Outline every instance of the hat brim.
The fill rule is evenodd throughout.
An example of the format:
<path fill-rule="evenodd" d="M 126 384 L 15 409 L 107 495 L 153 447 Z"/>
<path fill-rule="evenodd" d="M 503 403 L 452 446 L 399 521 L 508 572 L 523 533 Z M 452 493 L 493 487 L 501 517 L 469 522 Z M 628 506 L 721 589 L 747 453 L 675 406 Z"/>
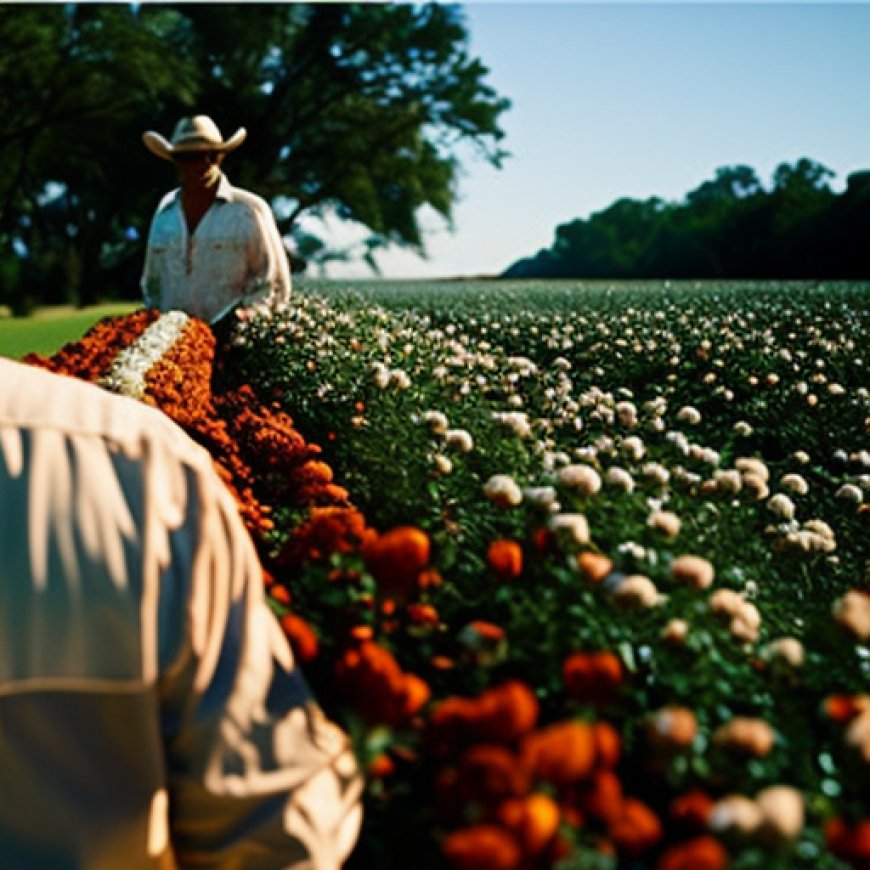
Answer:
<path fill-rule="evenodd" d="M 176 154 L 202 151 L 228 153 L 239 147 L 244 141 L 247 134 L 245 128 L 239 128 L 233 135 L 223 142 L 218 143 L 202 142 L 183 143 L 175 147 L 165 137 L 155 131 L 147 131 L 141 136 L 147 149 L 160 158 L 171 161 Z"/>

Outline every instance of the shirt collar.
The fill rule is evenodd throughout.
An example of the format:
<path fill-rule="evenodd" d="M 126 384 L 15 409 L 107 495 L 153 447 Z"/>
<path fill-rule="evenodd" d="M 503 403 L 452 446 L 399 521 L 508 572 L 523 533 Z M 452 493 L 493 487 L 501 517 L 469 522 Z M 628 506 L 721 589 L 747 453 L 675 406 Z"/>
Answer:
<path fill-rule="evenodd" d="M 233 188 L 225 174 L 221 172 L 221 175 L 216 196 L 217 199 L 228 201 L 233 201 Z"/>
<path fill-rule="evenodd" d="M 218 185 L 216 199 L 221 201 L 230 202 L 234 200 L 234 189 L 225 174 L 221 172 L 221 176 Z M 164 208 L 177 203 L 180 208 L 181 194 L 181 188 L 179 187 L 167 195 Z"/>

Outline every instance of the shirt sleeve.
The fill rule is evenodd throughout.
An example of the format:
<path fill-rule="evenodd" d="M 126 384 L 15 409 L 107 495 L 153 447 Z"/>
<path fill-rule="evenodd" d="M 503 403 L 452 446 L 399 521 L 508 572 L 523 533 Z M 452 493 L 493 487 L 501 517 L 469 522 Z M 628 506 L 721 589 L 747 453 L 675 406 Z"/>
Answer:
<path fill-rule="evenodd" d="M 163 729 L 167 739 L 167 759 L 173 848 L 181 866 L 268 870 L 290 867 L 336 870 L 350 854 L 360 828 L 362 780 L 347 736 L 321 713 L 293 659 L 291 650 L 265 600 L 261 569 L 251 541 L 231 498 L 216 476 L 206 475 L 191 486 L 186 523 L 171 535 L 171 598 L 185 590 L 186 607 L 167 608 L 161 632 L 162 638 L 181 637 L 162 671 L 161 686 Z"/>
<path fill-rule="evenodd" d="M 245 302 L 249 303 L 267 299 L 275 303 L 288 302 L 291 289 L 291 278 L 288 255 L 271 210 L 265 200 L 257 200 L 253 209 L 254 231 L 251 241 L 251 274 L 245 293 Z"/>
<path fill-rule="evenodd" d="M 171 191 L 162 197 L 152 217 L 147 238 L 142 275 L 140 279 L 140 285 L 144 306 L 150 308 L 161 308 L 162 283 L 161 266 L 155 253 L 154 242 L 160 216 L 176 195 L 176 191 Z"/>
<path fill-rule="evenodd" d="M 158 301 L 154 289 L 152 242 L 156 213 L 150 225 L 148 237 L 146 244 L 143 269 L 140 281 L 143 303 L 146 308 L 150 308 L 157 307 Z"/>

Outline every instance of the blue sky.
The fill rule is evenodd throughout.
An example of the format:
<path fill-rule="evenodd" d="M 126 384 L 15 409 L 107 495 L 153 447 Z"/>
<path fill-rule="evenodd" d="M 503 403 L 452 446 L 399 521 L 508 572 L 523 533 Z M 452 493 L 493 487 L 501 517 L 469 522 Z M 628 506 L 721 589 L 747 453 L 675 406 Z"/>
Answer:
<path fill-rule="evenodd" d="M 442 277 L 499 273 L 516 260 L 551 244 L 556 225 L 598 211 L 622 196 L 678 200 L 724 165 L 747 164 L 755 169 L 766 186 L 776 165 L 808 156 L 834 171 L 833 188 L 841 190 L 850 171 L 870 166 L 870 3 L 802 3 L 504 2 L 479 0 L 463 5 L 470 34 L 470 49 L 490 70 L 487 81 L 514 104 L 502 118 L 509 158 L 500 171 L 470 153 L 464 155 L 452 233 L 434 215 L 422 215 L 429 232 L 427 261 L 398 250 L 380 257 L 384 278 Z M 358 277 L 370 274 L 363 265 L 332 266 L 333 277 Z"/>

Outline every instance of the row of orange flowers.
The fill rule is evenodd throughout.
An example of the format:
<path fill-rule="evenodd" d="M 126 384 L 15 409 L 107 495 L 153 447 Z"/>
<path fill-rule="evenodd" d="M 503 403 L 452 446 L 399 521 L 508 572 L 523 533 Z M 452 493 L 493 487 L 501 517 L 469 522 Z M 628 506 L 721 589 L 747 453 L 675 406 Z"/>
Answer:
<path fill-rule="evenodd" d="M 711 834 L 708 823 L 715 799 L 697 788 L 675 797 L 662 812 L 628 793 L 618 771 L 622 749 L 619 731 L 600 715 L 591 720 L 539 721 L 539 704 L 530 685 L 510 679 L 473 697 L 456 696 L 435 700 L 425 679 L 404 669 L 391 651 L 376 641 L 372 629 L 351 610 L 343 626 L 330 626 L 332 660 L 327 663 L 336 696 L 371 729 L 381 725 L 414 732 L 434 768 L 432 822 L 443 833 L 442 852 L 454 870 L 506 870 L 549 866 L 582 847 L 629 862 L 643 858 L 662 870 L 724 868 L 729 860 L 725 845 Z M 374 607 L 389 620 L 420 626 L 438 624 L 438 611 L 425 597 L 440 585 L 427 535 L 417 527 L 400 527 L 381 534 L 370 528 L 320 457 L 320 448 L 305 439 L 278 405 L 264 405 L 248 386 L 223 392 L 215 371 L 216 341 L 207 325 L 192 317 L 177 342 L 148 370 L 143 400 L 161 409 L 209 450 L 221 475 L 234 494 L 264 562 L 266 582 L 286 634 L 302 664 L 323 664 L 320 639 L 311 624 L 294 611 L 294 581 L 308 565 L 326 565 L 334 555 L 354 556 L 375 585 L 374 601 L 359 593 L 357 605 Z M 143 310 L 127 317 L 105 319 L 83 338 L 49 359 L 32 356 L 30 362 L 94 382 L 103 375 L 120 349 L 132 343 L 158 316 Z M 564 661 L 562 678 L 565 695 L 600 711 L 626 682 L 619 656 L 605 650 L 575 652 Z M 856 868 L 870 862 L 870 820 L 851 824 L 835 818 L 825 828 L 829 849 Z M 508 582 L 523 573 L 523 548 L 518 541 L 496 540 L 490 546 L 486 557 L 492 572 Z M 696 726 L 689 710 L 670 710 L 669 747 L 652 745 L 662 736 L 650 736 L 651 749 L 677 750 L 693 740 Z M 372 779 L 389 779 L 400 764 L 414 763 L 415 756 L 396 743 L 369 760 Z M 479 620 L 471 626 L 477 653 L 485 656 L 505 640 L 500 627 Z M 300 508 L 302 520 L 281 539 L 275 539 L 272 517 L 276 508 Z M 584 553 L 579 567 L 591 582 L 598 580 L 611 569 L 604 557 Z M 360 574 L 338 570 L 331 577 L 360 586 Z M 544 532 L 533 545 L 542 549 L 556 545 Z M 848 700 L 830 710 L 834 720 Z"/>

